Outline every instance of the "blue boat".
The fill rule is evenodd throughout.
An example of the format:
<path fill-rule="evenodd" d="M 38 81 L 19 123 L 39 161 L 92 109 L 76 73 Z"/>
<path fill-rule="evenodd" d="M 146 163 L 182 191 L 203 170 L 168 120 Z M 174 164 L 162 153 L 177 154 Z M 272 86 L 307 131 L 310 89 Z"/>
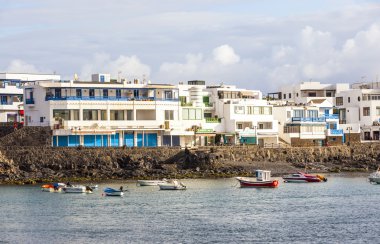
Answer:
<path fill-rule="evenodd" d="M 123 196 L 124 194 L 123 190 L 122 189 L 118 190 L 108 187 L 104 189 L 104 192 L 106 196 Z"/>

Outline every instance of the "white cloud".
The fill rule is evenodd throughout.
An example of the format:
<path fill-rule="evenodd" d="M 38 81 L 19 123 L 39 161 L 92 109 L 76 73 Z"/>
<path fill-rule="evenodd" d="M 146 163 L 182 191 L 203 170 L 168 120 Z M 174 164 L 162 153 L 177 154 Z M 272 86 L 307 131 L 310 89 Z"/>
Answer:
<path fill-rule="evenodd" d="M 219 62 L 224 65 L 228 65 L 237 63 L 240 61 L 240 57 L 236 54 L 233 48 L 228 45 L 221 45 L 213 50 L 213 52 L 214 60 Z"/>
<path fill-rule="evenodd" d="M 83 80 L 89 80 L 91 75 L 95 73 L 110 73 L 112 78 L 116 78 L 120 76 L 120 78 L 126 78 L 130 80 L 135 78 L 150 77 L 150 67 L 147 65 L 142 63 L 138 57 L 134 55 L 128 56 L 120 55 L 116 60 L 112 60 L 110 55 L 105 53 L 96 53 L 94 57 L 93 61 L 84 65 L 82 68 L 80 78 Z"/>
<path fill-rule="evenodd" d="M 7 72 L 12 73 L 38 73 L 40 72 L 34 65 L 26 63 L 26 62 L 22 60 L 16 59 L 17 60 L 12 60 L 8 67 L 4 70 Z"/>

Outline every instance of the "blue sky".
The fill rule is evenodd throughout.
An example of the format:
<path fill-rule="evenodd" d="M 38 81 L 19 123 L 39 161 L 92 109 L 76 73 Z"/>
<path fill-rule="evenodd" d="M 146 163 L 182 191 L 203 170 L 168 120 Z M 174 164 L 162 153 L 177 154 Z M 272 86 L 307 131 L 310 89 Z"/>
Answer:
<path fill-rule="evenodd" d="M 206 80 L 208 84 L 227 83 L 268 92 L 276 91 L 279 86 L 310 79 L 328 83 L 345 82 L 354 83 L 364 76 L 373 81 L 379 74 L 378 66 L 380 54 L 380 32 L 379 1 L 349 1 L 328 0 L 312 1 L 290 0 L 245 0 L 204 0 L 182 1 L 168 0 L 156 1 L 150 0 L 131 1 L 69 0 L 65 1 L 25 0 L 0 0 L 0 72 L 32 72 L 49 73 L 56 72 L 66 79 L 71 79 L 76 72 L 82 80 L 90 79 L 90 73 L 105 72 L 110 73 L 115 77 L 119 72 L 128 79 L 145 77 L 153 82 L 168 83 L 198 79 Z"/>

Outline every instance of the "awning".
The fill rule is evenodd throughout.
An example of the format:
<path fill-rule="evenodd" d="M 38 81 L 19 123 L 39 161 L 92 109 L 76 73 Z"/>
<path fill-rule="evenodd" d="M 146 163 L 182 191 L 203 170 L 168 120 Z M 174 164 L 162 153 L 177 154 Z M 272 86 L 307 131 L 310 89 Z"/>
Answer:
<path fill-rule="evenodd" d="M 208 137 L 212 136 L 216 136 L 216 134 L 214 133 L 197 133 L 194 135 L 199 136 L 204 136 Z"/>

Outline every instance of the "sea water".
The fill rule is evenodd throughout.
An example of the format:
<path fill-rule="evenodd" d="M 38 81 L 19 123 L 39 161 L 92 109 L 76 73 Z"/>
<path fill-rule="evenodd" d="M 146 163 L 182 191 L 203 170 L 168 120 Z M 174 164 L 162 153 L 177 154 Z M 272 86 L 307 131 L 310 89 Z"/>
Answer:
<path fill-rule="evenodd" d="M 99 189 L 92 194 L 71 194 L 42 192 L 39 186 L 0 186 L 0 243 L 271 243 L 380 243 L 380 185 L 371 185 L 365 177 L 352 177 L 330 176 L 327 183 L 283 183 L 280 179 L 280 186 L 275 189 L 239 189 L 236 179 L 194 179 L 181 181 L 189 188 L 184 191 L 161 191 L 156 187 L 139 187 L 134 183 L 100 184 Z M 104 197 L 101 190 L 106 186 L 119 188 L 121 184 L 129 191 L 122 197 Z"/>

